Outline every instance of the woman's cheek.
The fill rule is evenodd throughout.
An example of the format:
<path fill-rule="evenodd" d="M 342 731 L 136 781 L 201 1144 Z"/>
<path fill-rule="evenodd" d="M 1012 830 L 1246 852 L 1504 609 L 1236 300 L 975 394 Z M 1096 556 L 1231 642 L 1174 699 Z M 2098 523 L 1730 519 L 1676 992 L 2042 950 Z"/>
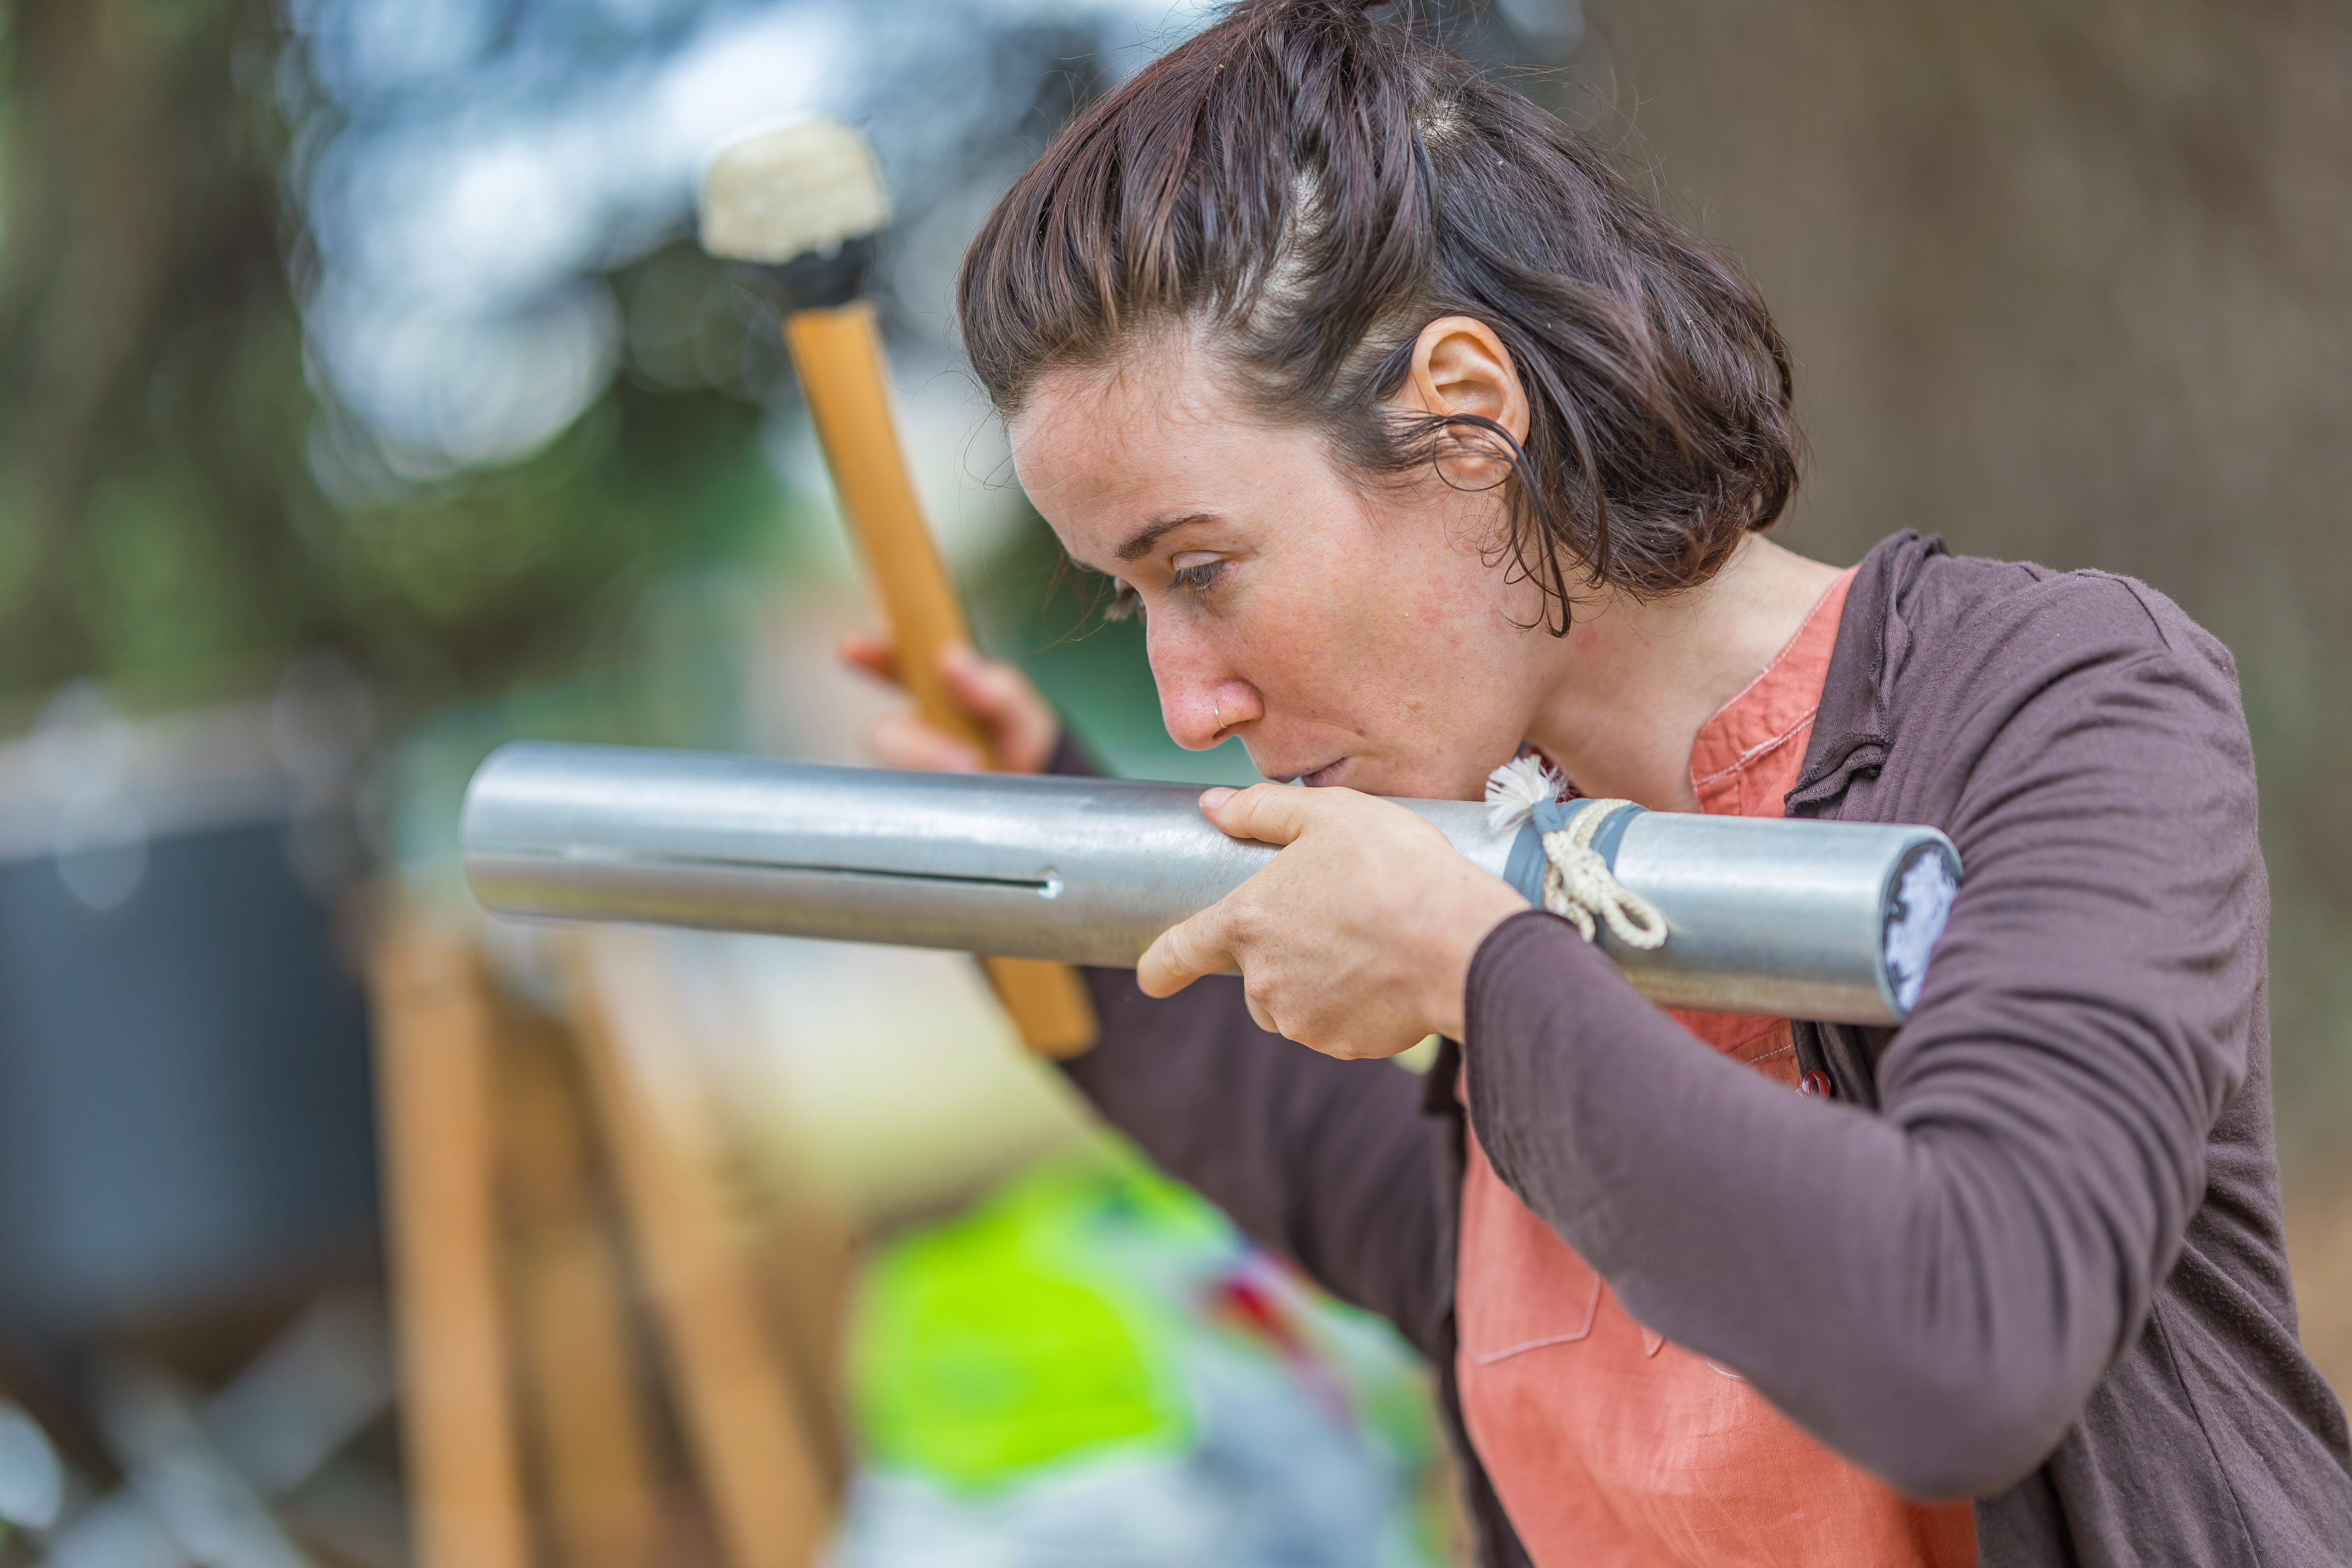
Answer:
<path fill-rule="evenodd" d="M 1313 689 L 1337 682 L 1354 684 L 1349 676 L 1360 667 L 1367 647 L 1380 638 L 1378 607 L 1352 602 L 1344 582 L 1273 588 L 1257 584 L 1226 621 L 1234 663 L 1244 679 L 1264 677 L 1260 684 Z"/>

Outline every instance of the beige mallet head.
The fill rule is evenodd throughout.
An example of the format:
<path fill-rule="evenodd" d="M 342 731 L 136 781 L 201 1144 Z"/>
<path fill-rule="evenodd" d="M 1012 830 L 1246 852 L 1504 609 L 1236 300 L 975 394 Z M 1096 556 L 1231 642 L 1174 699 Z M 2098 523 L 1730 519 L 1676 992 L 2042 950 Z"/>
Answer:
<path fill-rule="evenodd" d="M 787 310 L 839 306 L 856 295 L 872 251 L 872 237 L 887 225 L 890 214 L 887 189 L 872 149 L 859 132 L 835 121 L 814 120 L 751 133 L 722 147 L 706 169 L 701 187 L 700 237 L 704 249 L 716 258 L 745 264 L 746 282 L 775 295 Z"/>

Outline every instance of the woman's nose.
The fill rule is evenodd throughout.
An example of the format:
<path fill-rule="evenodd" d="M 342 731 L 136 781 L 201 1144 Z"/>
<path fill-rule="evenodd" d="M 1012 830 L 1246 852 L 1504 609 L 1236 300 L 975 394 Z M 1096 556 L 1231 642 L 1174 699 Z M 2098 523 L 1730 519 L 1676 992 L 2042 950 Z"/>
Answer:
<path fill-rule="evenodd" d="M 1163 721 L 1171 736 L 1188 750 L 1203 750 L 1215 745 L 1264 713 L 1263 700 L 1254 688 L 1239 680 L 1224 679 L 1187 693 L 1174 693 L 1162 687 Z"/>
<path fill-rule="evenodd" d="M 1163 660 L 1154 658 L 1153 668 L 1161 703 L 1164 726 L 1172 739 L 1188 750 L 1206 750 L 1264 714 L 1263 699 L 1252 685 L 1229 676 L 1190 673 L 1163 667 Z"/>

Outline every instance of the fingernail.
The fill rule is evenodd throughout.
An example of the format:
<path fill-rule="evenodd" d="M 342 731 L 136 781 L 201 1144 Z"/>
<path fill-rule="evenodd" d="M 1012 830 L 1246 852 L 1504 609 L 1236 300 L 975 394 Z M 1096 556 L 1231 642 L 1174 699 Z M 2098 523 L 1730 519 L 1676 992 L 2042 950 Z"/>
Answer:
<path fill-rule="evenodd" d="M 1220 807 L 1239 792 L 1234 788 L 1218 785 L 1208 790 L 1199 798 L 1202 810 L 1213 811 Z"/>

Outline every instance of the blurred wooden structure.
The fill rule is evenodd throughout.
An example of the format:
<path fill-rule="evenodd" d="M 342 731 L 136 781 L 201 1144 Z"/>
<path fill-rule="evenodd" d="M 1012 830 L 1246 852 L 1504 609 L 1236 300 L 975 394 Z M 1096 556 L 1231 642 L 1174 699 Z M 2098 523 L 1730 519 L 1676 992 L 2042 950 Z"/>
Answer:
<path fill-rule="evenodd" d="M 525 1568 L 529 1555 L 501 1324 L 490 1053 L 494 1011 L 478 957 L 459 941 L 404 912 L 394 917 L 372 957 L 391 1264 L 398 1293 L 396 1323 L 416 1562 L 469 1568 Z"/>
<path fill-rule="evenodd" d="M 814 1205 L 761 1215 L 740 1199 L 719 1101 L 703 1080 L 655 940 L 624 932 L 567 935 L 548 944 L 564 1014 L 557 1017 L 505 995 L 467 931 L 404 905 L 386 910 L 371 952 L 411 1502 L 418 1568 L 520 1568 L 539 1560 L 587 1568 L 710 1562 L 721 1568 L 810 1568 L 827 1541 L 845 1467 L 834 1377 L 851 1243 L 845 1226 Z"/>

